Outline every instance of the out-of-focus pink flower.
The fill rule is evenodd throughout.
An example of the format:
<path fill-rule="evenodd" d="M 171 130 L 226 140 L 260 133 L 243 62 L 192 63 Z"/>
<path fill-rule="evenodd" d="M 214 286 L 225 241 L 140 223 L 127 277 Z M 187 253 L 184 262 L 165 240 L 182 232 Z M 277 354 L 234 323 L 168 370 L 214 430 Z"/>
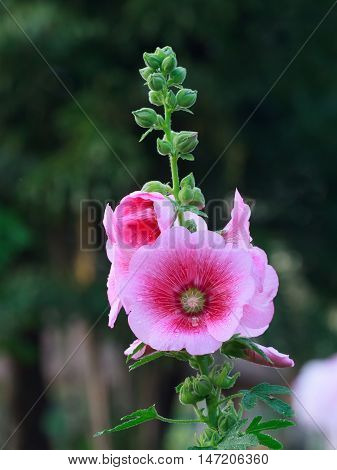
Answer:
<path fill-rule="evenodd" d="M 256 285 L 255 294 L 249 302 L 245 305 L 242 318 L 236 332 L 247 337 L 256 337 L 262 334 L 268 327 L 273 317 L 274 311 L 274 307 L 273 300 L 277 293 L 278 287 L 278 277 L 273 267 L 269 265 L 266 253 L 261 249 L 257 247 L 253 247 L 251 243 L 252 239 L 250 235 L 249 226 L 249 221 L 251 212 L 249 206 L 245 204 L 238 190 L 236 189 L 233 209 L 231 213 L 231 219 L 223 230 L 222 234 L 228 246 L 234 249 L 244 249 L 248 252 L 252 259 L 252 272 Z"/>
<path fill-rule="evenodd" d="M 192 234 L 184 227 L 175 227 L 162 233 L 151 247 L 143 246 L 134 255 L 130 263 L 128 283 L 121 295 L 122 301 L 125 295 L 130 305 L 129 324 L 136 337 L 156 350 L 167 351 L 177 351 L 185 348 L 189 353 L 198 355 L 212 353 L 220 347 L 223 341 L 228 340 L 236 330 L 243 313 L 243 307 L 254 293 L 255 283 L 251 273 L 252 258 L 244 249 L 233 250 L 226 248 L 223 238 L 212 231 L 198 231 Z"/>
<path fill-rule="evenodd" d="M 108 280 L 108 296 L 111 308 L 109 316 L 109 326 L 113 327 L 119 312 L 122 307 L 120 299 L 120 292 L 123 288 L 128 271 L 129 264 L 133 255 L 140 246 L 151 244 L 155 241 L 161 232 L 172 226 L 175 217 L 173 204 L 160 193 L 136 191 L 123 198 L 114 212 L 109 204 L 106 207 L 103 222 L 108 239 L 106 247 L 108 257 L 112 264 Z M 123 305 L 128 311 L 128 303 L 126 297 Z"/>
<path fill-rule="evenodd" d="M 154 350 L 147 345 L 145 345 L 139 350 L 133 354 L 133 353 L 142 342 L 136 338 L 124 352 L 125 355 L 128 356 L 132 353 L 132 359 L 136 360 L 143 356 L 143 355 L 148 354 L 154 351 Z"/>
<path fill-rule="evenodd" d="M 323 360 L 313 360 L 304 365 L 293 384 L 293 405 L 298 423 L 304 427 L 312 434 L 316 434 L 324 447 L 329 448 L 333 447 L 337 449 L 337 353 L 331 357 Z"/>
<path fill-rule="evenodd" d="M 272 362 L 270 362 L 265 359 L 259 354 L 252 349 L 248 349 L 244 351 L 245 356 L 242 358 L 248 361 L 261 365 L 277 368 L 281 368 L 292 367 L 294 366 L 294 362 L 288 355 L 278 352 L 275 348 L 271 347 L 265 347 L 261 345 L 257 344 L 256 345 L 268 358 Z"/>

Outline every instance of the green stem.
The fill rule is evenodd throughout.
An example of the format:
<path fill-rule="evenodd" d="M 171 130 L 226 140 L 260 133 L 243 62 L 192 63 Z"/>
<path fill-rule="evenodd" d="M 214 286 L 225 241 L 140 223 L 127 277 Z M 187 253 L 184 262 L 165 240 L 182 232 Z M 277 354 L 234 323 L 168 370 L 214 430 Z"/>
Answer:
<path fill-rule="evenodd" d="M 208 417 L 209 425 L 214 428 L 217 428 L 218 414 L 218 397 L 215 395 L 210 394 L 206 399 L 206 403 L 208 411 Z"/>
<path fill-rule="evenodd" d="M 206 403 L 208 415 L 207 417 L 207 421 L 210 427 L 215 428 L 217 427 L 218 412 L 219 396 L 219 390 L 217 390 L 216 393 L 212 393 L 206 397 Z M 196 358 L 199 368 L 201 374 L 208 376 L 209 372 L 209 369 L 207 356 L 196 356 Z"/>
<path fill-rule="evenodd" d="M 224 403 L 232 399 L 239 398 L 243 396 L 243 393 L 241 392 L 239 392 L 228 396 L 224 398 L 220 401 L 219 400 L 219 405 Z"/>
<path fill-rule="evenodd" d="M 204 416 L 202 412 L 202 410 L 201 410 L 196 406 L 198 405 L 193 405 L 194 410 L 200 421 L 207 424 L 207 421 Z"/>
<path fill-rule="evenodd" d="M 204 421 L 193 419 L 185 419 L 181 420 L 175 419 L 166 418 L 159 415 L 158 414 L 157 419 L 160 420 L 160 421 L 172 424 L 186 424 L 197 423 L 201 423 Z"/>
<path fill-rule="evenodd" d="M 178 170 L 177 157 L 173 155 L 170 155 L 170 163 L 172 179 L 173 189 L 173 194 L 176 200 L 177 201 L 178 201 L 179 195 L 179 177 Z"/>
<path fill-rule="evenodd" d="M 174 154 L 170 154 L 169 159 L 170 157 L 170 163 L 172 182 L 173 194 L 176 201 L 179 202 L 179 195 L 180 185 L 178 167 L 178 156 Z M 171 116 L 172 112 L 171 112 L 166 104 L 164 104 L 165 120 L 165 127 L 164 131 L 168 142 L 173 146 L 173 139 L 171 127 Z M 183 225 L 184 220 L 183 215 L 179 210 L 178 215 L 179 225 Z M 167 94 L 165 93 L 165 99 Z"/>

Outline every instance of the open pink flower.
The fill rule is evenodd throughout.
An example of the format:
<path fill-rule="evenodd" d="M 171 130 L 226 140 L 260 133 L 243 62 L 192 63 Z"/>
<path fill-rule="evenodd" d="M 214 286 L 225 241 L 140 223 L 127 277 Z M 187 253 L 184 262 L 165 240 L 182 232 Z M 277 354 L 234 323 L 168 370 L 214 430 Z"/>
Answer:
<path fill-rule="evenodd" d="M 231 219 L 224 229 L 222 234 L 228 246 L 234 249 L 243 249 L 247 251 L 251 257 L 252 261 L 252 274 L 255 280 L 256 285 L 255 294 L 244 307 L 242 318 L 236 332 L 247 337 L 255 337 L 261 335 L 268 327 L 273 317 L 274 311 L 274 307 L 273 300 L 276 295 L 278 288 L 278 277 L 273 267 L 269 265 L 266 253 L 261 249 L 251 244 L 252 239 L 250 235 L 249 226 L 249 220 L 251 212 L 249 206 L 245 204 L 238 190 L 235 191 L 234 206 L 231 215 Z"/>
<path fill-rule="evenodd" d="M 221 236 L 211 231 L 199 231 L 192 234 L 184 227 L 175 227 L 162 233 L 153 245 L 141 247 L 134 255 L 130 263 L 128 282 L 122 294 L 122 302 L 125 295 L 130 305 L 129 324 L 137 338 L 154 349 L 164 351 L 177 351 L 184 348 L 191 354 L 208 354 L 218 349 L 224 341 L 228 340 L 236 330 L 243 313 L 243 307 L 254 293 L 255 285 L 251 272 L 251 258 L 245 250 L 235 250 L 227 249 Z"/>
<path fill-rule="evenodd" d="M 162 231 L 166 230 L 173 224 L 174 218 L 174 209 L 172 203 L 160 193 L 136 191 L 123 198 L 114 211 L 108 204 L 106 208 L 103 222 L 108 239 L 106 247 L 108 257 L 112 264 L 108 280 L 108 296 L 111 308 L 109 316 L 109 326 L 113 327 L 119 312 L 122 306 L 120 299 L 120 292 L 123 288 L 131 258 L 140 246 L 153 243 Z M 127 298 L 125 298 L 123 305 L 128 310 Z"/>
<path fill-rule="evenodd" d="M 261 345 L 257 344 L 256 345 L 268 358 L 272 362 L 270 362 L 265 359 L 258 353 L 250 349 L 244 351 L 245 356 L 242 358 L 248 361 L 261 365 L 277 368 L 281 368 L 292 367 L 294 366 L 294 362 L 288 355 L 278 352 L 275 348 L 271 347 L 265 347 Z"/>

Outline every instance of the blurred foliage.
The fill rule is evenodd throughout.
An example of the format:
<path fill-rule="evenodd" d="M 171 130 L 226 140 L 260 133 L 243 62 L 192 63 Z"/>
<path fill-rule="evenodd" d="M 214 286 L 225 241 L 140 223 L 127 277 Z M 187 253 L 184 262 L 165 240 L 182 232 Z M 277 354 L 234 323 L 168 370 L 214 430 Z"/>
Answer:
<path fill-rule="evenodd" d="M 330 6 L 331 1 L 264 2 L 260 0 L 192 0 L 164 2 L 145 0 L 110 1 L 66 0 L 5 0 L 12 16 L 0 6 L 0 124 L 1 130 L 0 153 L 0 277 L 0 348 L 22 361 L 36 361 L 37 345 L 25 340 L 26 333 L 53 322 L 65 324 L 72 315 L 83 315 L 93 323 L 106 306 L 105 282 L 109 267 L 103 249 L 90 258 L 89 275 L 78 274 L 81 200 L 116 200 L 152 179 L 167 181 L 169 173 L 166 158 L 156 156 L 154 135 L 138 145 L 139 133 L 130 111 L 145 104 L 145 92 L 137 71 L 142 65 L 142 52 L 170 44 L 188 71 L 186 86 L 199 90 L 194 117 L 187 115 L 177 117 L 177 128 L 198 130 L 200 141 L 193 166 L 197 181 L 201 179 L 267 91 L 272 88 L 266 99 L 202 183 L 207 199 L 229 198 L 237 185 L 243 195 L 256 199 L 252 219 L 252 233 L 255 243 L 265 248 L 278 270 L 281 283 L 275 317 L 265 341 L 292 355 L 299 364 L 312 357 L 328 355 L 337 349 L 336 271 L 337 201 L 336 171 L 337 65 L 336 10 L 327 18 L 281 79 L 273 84 Z M 124 347 L 131 335 L 124 325 L 117 339 Z M 191 162 L 182 162 L 182 173 L 191 169 Z M 209 214 L 212 228 L 220 224 Z M 105 330 L 105 317 L 99 324 Z"/>

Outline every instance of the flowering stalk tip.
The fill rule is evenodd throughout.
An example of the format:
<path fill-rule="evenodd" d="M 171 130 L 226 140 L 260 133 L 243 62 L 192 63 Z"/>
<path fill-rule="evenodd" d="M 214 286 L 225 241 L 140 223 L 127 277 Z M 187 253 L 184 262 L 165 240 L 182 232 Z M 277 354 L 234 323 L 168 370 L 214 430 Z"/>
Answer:
<path fill-rule="evenodd" d="M 137 124 L 141 127 L 149 129 L 141 136 L 142 141 L 148 134 L 154 130 L 162 132 L 162 136 L 157 138 L 157 150 L 160 155 L 169 157 L 171 170 L 172 192 L 176 206 L 176 211 L 180 225 L 184 225 L 188 229 L 193 228 L 192 222 L 185 221 L 184 214 L 187 205 L 204 208 L 204 198 L 199 188 L 193 188 L 193 194 L 187 189 L 182 187 L 179 178 L 178 159 L 193 161 L 195 157 L 192 153 L 198 144 L 198 133 L 194 131 L 183 131 L 177 132 L 172 129 L 172 114 L 178 111 L 183 111 L 191 113 L 190 108 L 195 104 L 197 97 L 197 91 L 187 88 L 183 88 L 182 84 L 186 77 L 186 69 L 178 65 L 176 55 L 170 46 L 162 48 L 158 48 L 152 53 L 144 53 L 143 57 L 146 67 L 139 69 L 140 74 L 149 90 L 148 95 L 149 102 L 154 106 L 163 108 L 163 114 L 158 114 L 153 108 L 142 108 L 133 112 Z"/>

